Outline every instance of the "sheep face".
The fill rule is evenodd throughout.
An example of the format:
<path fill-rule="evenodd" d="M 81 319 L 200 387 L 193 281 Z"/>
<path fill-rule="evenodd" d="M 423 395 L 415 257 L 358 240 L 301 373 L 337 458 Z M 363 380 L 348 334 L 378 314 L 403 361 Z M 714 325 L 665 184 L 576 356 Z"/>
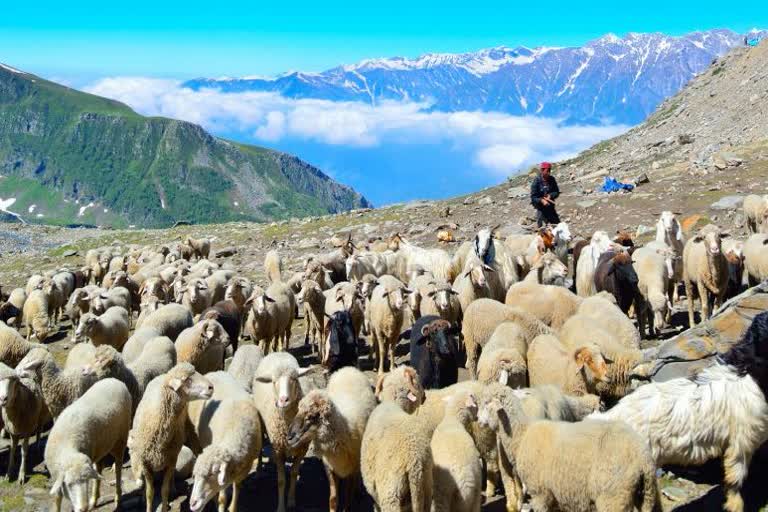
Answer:
<path fill-rule="evenodd" d="M 230 283 L 225 292 L 225 300 L 231 300 L 240 306 L 242 306 L 247 299 L 244 295 L 245 283 L 240 279 L 233 279 Z"/>
<path fill-rule="evenodd" d="M 478 424 L 494 431 L 498 430 L 499 424 L 499 415 L 503 413 L 504 409 L 501 403 L 498 399 L 494 398 L 493 399 L 483 398 L 480 404 L 477 415 L 477 420 Z"/>
<path fill-rule="evenodd" d="M 504 349 L 496 352 L 492 368 L 492 374 L 477 379 L 487 382 L 495 381 L 504 386 L 517 387 L 525 387 L 526 383 L 526 374 L 527 368 L 524 359 L 518 354 L 516 350 Z"/>
<path fill-rule="evenodd" d="M 71 503 L 74 512 L 84 512 L 90 510 L 95 507 L 95 503 L 90 502 L 92 492 L 97 480 L 102 478 L 95 469 L 93 463 L 87 455 L 80 453 L 76 453 L 68 458 L 66 466 L 53 484 L 50 494 L 54 496 L 61 494 L 68 498 Z"/>
<path fill-rule="evenodd" d="M 607 364 L 597 346 L 584 346 L 577 349 L 574 353 L 574 358 L 577 368 L 583 372 L 588 382 L 608 382 L 608 369 Z"/>
<path fill-rule="evenodd" d="M 19 378 L 15 373 L 4 376 L 0 381 L 0 407 L 6 407 L 13 403 L 18 392 Z"/>
<path fill-rule="evenodd" d="M 493 258 L 491 253 L 491 249 L 493 244 L 493 233 L 499 226 L 495 226 L 494 228 L 488 229 L 483 229 L 478 232 L 474 238 L 473 247 L 475 254 L 485 263 L 489 263 Z"/>
<path fill-rule="evenodd" d="M 289 428 L 288 436 L 287 440 L 290 447 L 294 448 L 311 441 L 317 436 L 318 430 L 323 428 L 323 425 L 327 425 L 332 406 L 326 392 L 319 390 L 313 390 L 300 401 L 296 415 Z"/>
<path fill-rule="evenodd" d="M 336 301 L 341 303 L 346 311 L 350 311 L 358 300 L 362 301 L 363 299 L 359 292 L 357 288 L 353 289 L 347 288 L 338 288 L 336 294 Z"/>
<path fill-rule="evenodd" d="M 554 242 L 557 246 L 557 244 L 566 244 L 571 241 L 572 237 L 568 224 L 565 222 L 561 222 L 555 226 L 552 230 L 552 234 L 554 238 Z"/>
<path fill-rule="evenodd" d="M 191 302 L 196 303 L 203 300 L 202 294 L 209 289 L 204 280 L 200 279 L 196 279 L 188 285 L 187 289 L 189 293 Z"/>
<path fill-rule="evenodd" d="M 214 319 L 209 319 L 200 323 L 201 337 L 210 345 L 217 344 L 221 344 L 225 346 L 229 345 L 230 341 L 228 336 L 222 325 Z"/>
<path fill-rule="evenodd" d="M 548 252 L 541 256 L 534 266 L 532 270 L 539 272 L 539 282 L 542 284 L 564 286 L 568 286 L 567 278 L 568 270 L 567 266 L 557 258 L 555 254 Z"/>
<path fill-rule="evenodd" d="M 210 381 L 197 372 L 191 364 L 187 363 L 179 363 L 166 374 L 166 385 L 175 392 L 185 397 L 190 400 L 203 399 L 208 399 L 212 396 L 213 390 L 213 386 Z"/>
<path fill-rule="evenodd" d="M 80 317 L 80 322 L 75 332 L 75 336 L 74 337 L 75 341 L 81 341 L 92 333 L 94 327 L 98 322 L 97 316 L 92 313 L 87 313 Z"/>
<path fill-rule="evenodd" d="M 108 295 L 104 294 L 100 294 L 95 296 L 91 299 L 90 312 L 96 315 L 100 315 L 104 313 L 107 308 L 105 302 L 109 299 Z"/>
<path fill-rule="evenodd" d="M 402 311 L 405 301 L 405 295 L 413 292 L 404 288 L 397 288 L 395 289 L 383 292 L 383 295 L 387 300 L 390 309 L 394 311 Z"/>
<path fill-rule="evenodd" d="M 227 484 L 227 477 L 228 461 L 221 459 L 221 453 L 209 447 L 199 455 L 195 464 L 193 472 L 193 486 L 190 496 L 190 510 L 193 512 L 198 512 L 204 509 L 207 503 L 223 489 Z"/>
<path fill-rule="evenodd" d="M 682 231 L 679 223 L 673 212 L 669 211 L 663 211 L 660 216 L 657 226 L 657 232 L 660 231 L 666 234 L 665 238 L 669 240 L 675 240 L 682 241 Z"/>
<path fill-rule="evenodd" d="M 350 276 L 354 275 L 356 271 L 360 265 L 359 260 L 359 255 L 353 254 L 347 258 L 345 263 L 346 275 L 349 280 Z"/>
<path fill-rule="evenodd" d="M 714 229 L 712 230 L 708 230 L 698 235 L 693 239 L 695 243 L 703 243 L 707 252 L 708 256 L 716 257 L 722 253 L 722 239 L 725 235 L 719 232 L 719 230 Z"/>
<path fill-rule="evenodd" d="M 250 306 L 257 316 L 261 317 L 267 314 L 268 304 L 271 303 L 275 303 L 275 300 L 268 296 L 262 288 L 257 286 L 254 289 L 251 295 L 245 303 L 246 306 Z"/>
<path fill-rule="evenodd" d="M 47 338 L 50 333 L 51 329 L 50 320 L 48 316 L 45 312 L 41 312 L 35 316 L 32 320 L 32 325 L 33 335 L 42 343 Z"/>
<path fill-rule="evenodd" d="M 407 302 L 409 307 L 414 314 L 420 312 L 422 298 L 421 294 L 418 290 L 414 290 L 411 294 L 409 294 Z"/>
<path fill-rule="evenodd" d="M 480 289 L 484 288 L 487 284 L 487 280 L 485 274 L 486 271 L 494 272 L 493 268 L 487 265 L 479 265 L 475 264 L 465 273 L 465 277 L 469 278 L 472 284 L 475 289 Z"/>
<path fill-rule="evenodd" d="M 371 274 L 367 274 L 363 276 L 361 288 L 360 290 L 362 295 L 366 298 L 371 298 L 374 289 L 379 283 L 377 279 Z"/>
<path fill-rule="evenodd" d="M 446 287 L 447 288 L 440 288 L 429 292 L 428 295 L 434 302 L 437 309 L 442 313 L 446 313 L 450 311 L 452 304 L 452 296 L 456 296 L 459 294 L 450 288 Z"/>

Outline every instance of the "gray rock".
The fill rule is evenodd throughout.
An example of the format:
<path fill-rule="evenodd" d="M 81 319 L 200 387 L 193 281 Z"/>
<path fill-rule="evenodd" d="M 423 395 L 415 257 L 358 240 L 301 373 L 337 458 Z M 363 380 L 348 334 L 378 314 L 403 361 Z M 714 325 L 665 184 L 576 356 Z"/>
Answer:
<path fill-rule="evenodd" d="M 583 208 L 585 209 L 590 208 L 596 205 L 596 201 L 592 200 L 588 200 L 584 201 L 580 201 L 576 203 L 578 207 Z"/>
<path fill-rule="evenodd" d="M 486 206 L 491 205 L 494 203 L 493 199 L 488 196 L 485 196 L 478 201 L 478 205 L 482 206 Z"/>
<path fill-rule="evenodd" d="M 364 234 L 366 235 L 370 235 L 378 231 L 378 227 L 369 224 L 365 224 L 362 229 Z"/>
<path fill-rule="evenodd" d="M 640 224 L 642 225 L 638 225 L 636 232 L 636 237 L 640 237 L 647 234 L 655 232 L 655 228 Z"/>
<path fill-rule="evenodd" d="M 720 199 L 716 202 L 709 206 L 711 209 L 720 210 L 728 210 L 735 209 L 741 206 L 745 197 L 741 195 L 733 195 L 729 196 L 725 196 Z"/>
<path fill-rule="evenodd" d="M 471 197 L 468 197 L 464 199 L 462 203 L 465 205 L 470 205 L 474 202 L 473 201 Z"/>
<path fill-rule="evenodd" d="M 308 238 L 310 239 L 305 239 L 299 242 L 298 247 L 300 249 L 306 250 L 307 249 L 317 248 L 320 247 L 320 241 L 315 238 Z"/>
<path fill-rule="evenodd" d="M 524 198 L 528 196 L 529 190 L 525 187 L 517 186 L 519 187 L 512 187 L 507 190 L 507 198 L 512 199 L 520 198 Z"/>
<path fill-rule="evenodd" d="M 678 144 L 683 145 L 691 144 L 693 143 L 695 139 L 693 135 L 691 134 L 680 134 L 677 136 L 677 140 Z"/>
<path fill-rule="evenodd" d="M 635 180 L 635 185 L 638 185 L 648 183 L 650 181 L 646 173 L 641 173 Z"/>
<path fill-rule="evenodd" d="M 238 251 L 236 248 L 232 247 L 225 247 L 215 252 L 215 256 L 219 258 L 230 257 L 237 253 Z"/>
<path fill-rule="evenodd" d="M 73 249 L 69 250 L 68 250 L 63 253 L 63 257 L 71 257 L 76 256 L 78 255 L 78 251 Z"/>
<path fill-rule="evenodd" d="M 433 203 L 428 201 L 416 201 L 408 203 L 402 208 L 405 210 L 411 210 L 423 208 L 427 207 L 432 206 Z"/>
<path fill-rule="evenodd" d="M 665 486 L 661 491 L 663 495 L 672 501 L 682 501 L 687 500 L 689 496 L 686 491 L 678 487 L 670 486 Z"/>
<path fill-rule="evenodd" d="M 408 229 L 408 234 L 420 234 L 426 232 L 428 229 L 428 227 L 424 225 L 420 225 L 416 224 L 418 225 L 414 225 Z"/>

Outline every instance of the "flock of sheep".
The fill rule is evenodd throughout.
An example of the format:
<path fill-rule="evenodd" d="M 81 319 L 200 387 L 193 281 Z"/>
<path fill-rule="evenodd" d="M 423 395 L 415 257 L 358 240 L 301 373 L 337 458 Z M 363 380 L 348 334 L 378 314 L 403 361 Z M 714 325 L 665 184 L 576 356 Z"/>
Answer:
<path fill-rule="evenodd" d="M 744 510 L 740 491 L 753 453 L 768 437 L 768 312 L 758 315 L 740 342 L 695 376 L 645 384 L 658 350 L 640 345 L 669 323 L 681 280 L 687 297 L 690 325 L 694 324 L 694 297 L 700 297 L 702 320 L 729 296 L 768 278 L 768 197 L 749 196 L 743 205 L 752 234 L 746 242 L 732 241 L 717 227 L 708 225 L 687 240 L 673 213 L 662 212 L 654 241 L 638 249 L 624 232 L 613 238 L 599 230 L 588 240 L 573 240 L 565 223 L 501 240 L 494 229 L 483 229 L 451 255 L 444 250 L 417 247 L 398 234 L 359 249 L 350 238 L 336 240 L 336 250 L 305 259 L 302 270 L 288 275 L 276 250 L 266 254 L 264 287 L 241 276 L 231 264 L 210 262 L 210 240 L 189 238 L 172 246 L 105 248 L 88 251 L 83 268 L 30 276 L 26 287 L 13 290 L 0 306 L 0 402 L 4 434 L 11 440 L 7 475 L 18 469 L 18 482 L 25 483 L 29 440 L 50 427 L 44 455 L 57 511 L 66 497 L 76 511 L 94 510 L 100 499 L 101 471 L 108 461 L 114 461 L 116 506 L 121 498 L 121 473 L 127 447 L 132 475 L 145 491 L 147 510 L 153 510 L 156 475 L 160 476 L 161 509 L 167 511 L 174 475 L 193 476 L 189 508 L 199 512 L 216 496 L 220 510 L 236 511 L 241 483 L 262 465 L 262 450 L 268 442 L 277 472 L 278 511 L 295 507 L 298 471 L 310 445 L 327 470 L 331 510 L 352 508 L 360 501 L 361 481 L 379 511 L 479 511 L 483 499 L 503 489 L 507 510 L 520 510 L 527 495 L 534 510 L 660 511 L 655 469 L 669 463 L 694 465 L 723 456 L 727 511 Z M 61 366 L 43 342 L 58 330 L 64 315 L 72 320 L 74 345 Z M 303 368 L 288 350 L 295 318 L 305 318 L 305 341 L 319 364 Z M 407 339 L 410 365 L 396 365 L 396 349 Z M 365 345 L 377 377 L 372 381 L 362 370 Z M 458 383 L 458 367 L 465 361 L 472 379 Z"/>

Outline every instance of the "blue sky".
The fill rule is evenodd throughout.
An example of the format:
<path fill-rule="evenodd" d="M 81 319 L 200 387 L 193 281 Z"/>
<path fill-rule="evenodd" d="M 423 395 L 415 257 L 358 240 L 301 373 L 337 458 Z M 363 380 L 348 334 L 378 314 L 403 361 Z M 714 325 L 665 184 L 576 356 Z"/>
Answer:
<path fill-rule="evenodd" d="M 328 2 L 297 0 L 289 2 L 262 2 L 231 0 L 220 2 L 141 0 L 130 2 L 74 1 L 4 2 L 0 19 L 0 61 L 46 76 L 59 77 L 78 84 L 97 77 L 117 74 L 183 78 L 206 76 L 259 74 L 269 75 L 292 69 L 316 71 L 370 57 L 399 55 L 412 56 L 431 51 L 465 51 L 499 45 L 556 46 L 577 45 L 610 31 L 615 33 L 659 31 L 674 34 L 723 26 L 742 32 L 754 26 L 768 26 L 768 10 L 763 2 L 748 0 L 725 10 L 721 3 L 657 0 L 638 2 L 599 1 L 574 3 L 565 1 L 448 3 L 444 1 Z"/>

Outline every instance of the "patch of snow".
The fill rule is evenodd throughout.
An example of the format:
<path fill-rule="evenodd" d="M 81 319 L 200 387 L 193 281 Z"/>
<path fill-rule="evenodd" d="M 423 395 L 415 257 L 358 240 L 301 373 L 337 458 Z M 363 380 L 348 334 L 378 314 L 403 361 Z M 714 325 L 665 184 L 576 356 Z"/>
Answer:
<path fill-rule="evenodd" d="M 612 58 L 613 60 L 617 62 L 621 60 L 626 57 L 626 54 L 615 55 L 610 53 L 608 53 L 608 56 Z"/>
<path fill-rule="evenodd" d="M 237 207 L 238 205 L 239 207 L 239 204 L 236 200 L 235 202 L 234 200 L 233 205 Z"/>
<path fill-rule="evenodd" d="M 692 44 L 697 47 L 701 49 L 705 49 L 703 42 L 699 41 L 692 41 Z"/>
<path fill-rule="evenodd" d="M 35 210 L 37 205 L 33 204 L 28 209 L 28 213 L 34 213 L 34 209 Z"/>
<path fill-rule="evenodd" d="M 106 208 L 104 208 L 103 211 L 103 213 L 107 213 L 110 211 Z"/>
<path fill-rule="evenodd" d="M 14 73 L 19 74 L 27 74 L 23 72 L 10 66 L 0 63 L 0 68 L 2 68 Z"/>
<path fill-rule="evenodd" d="M 161 207 L 162 209 L 166 209 L 166 206 L 163 198 L 161 195 L 160 199 Z"/>
<path fill-rule="evenodd" d="M 129 225 L 128 228 L 130 229 L 134 229 L 136 226 L 132 224 L 133 225 Z"/>
<path fill-rule="evenodd" d="M 40 213 L 36 214 L 37 219 L 38 218 L 41 218 L 45 216 L 41 213 Z"/>
<path fill-rule="evenodd" d="M 587 67 L 591 61 L 592 56 L 594 55 L 594 51 L 590 48 L 584 48 L 585 52 L 589 55 L 587 59 L 581 64 L 569 78 L 564 87 L 557 94 L 558 98 L 568 90 L 573 90 L 575 87 L 575 82 L 582 73 Z M 590 50 L 590 52 L 586 52 L 586 50 Z"/>
<path fill-rule="evenodd" d="M 0 211 L 7 211 L 7 208 L 11 206 L 16 202 L 16 198 L 9 198 L 5 200 L 4 201 L 1 197 L 0 200 Z"/>
<path fill-rule="evenodd" d="M 94 203 L 92 202 L 87 205 L 80 207 L 78 215 L 78 217 L 82 217 L 85 213 L 87 209 L 93 207 L 94 205 Z"/>

